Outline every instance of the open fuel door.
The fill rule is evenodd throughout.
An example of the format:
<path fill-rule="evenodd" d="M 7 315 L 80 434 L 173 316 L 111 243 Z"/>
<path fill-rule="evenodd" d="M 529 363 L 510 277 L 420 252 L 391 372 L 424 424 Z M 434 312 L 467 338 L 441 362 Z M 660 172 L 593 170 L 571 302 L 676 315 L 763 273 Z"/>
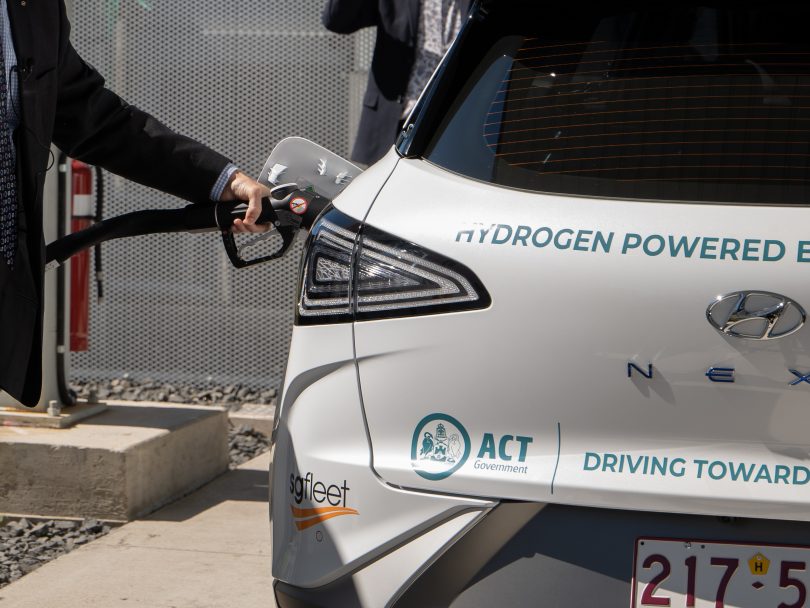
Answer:
<path fill-rule="evenodd" d="M 287 252 L 299 229 L 308 230 L 318 216 L 334 198 L 361 172 L 359 168 L 322 147 L 303 138 L 287 138 L 276 146 L 264 166 L 259 181 L 271 188 L 271 195 L 262 200 L 262 209 L 257 224 L 266 226 L 267 230 L 261 234 L 234 235 L 231 229 L 235 219 L 244 217 L 248 204 L 242 201 L 216 202 L 193 204 L 180 209 L 160 210 L 148 209 L 106 219 L 88 228 L 51 242 L 46 249 L 48 269 L 56 268 L 73 255 L 87 248 L 107 240 L 159 233 L 194 231 L 219 230 L 227 253 L 234 266 L 241 268 L 279 258 Z"/>

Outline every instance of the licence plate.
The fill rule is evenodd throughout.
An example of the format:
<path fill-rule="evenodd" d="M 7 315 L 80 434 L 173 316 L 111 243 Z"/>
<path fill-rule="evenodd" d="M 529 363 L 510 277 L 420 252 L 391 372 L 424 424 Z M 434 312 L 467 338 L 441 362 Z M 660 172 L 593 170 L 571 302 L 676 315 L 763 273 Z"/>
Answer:
<path fill-rule="evenodd" d="M 810 547 L 698 541 L 694 540 L 639 538 L 636 543 L 631 602 L 632 608 L 663 606 L 675 608 L 804 608 L 807 604 L 807 589 L 810 584 L 810 572 L 807 567 L 810 560 Z"/>

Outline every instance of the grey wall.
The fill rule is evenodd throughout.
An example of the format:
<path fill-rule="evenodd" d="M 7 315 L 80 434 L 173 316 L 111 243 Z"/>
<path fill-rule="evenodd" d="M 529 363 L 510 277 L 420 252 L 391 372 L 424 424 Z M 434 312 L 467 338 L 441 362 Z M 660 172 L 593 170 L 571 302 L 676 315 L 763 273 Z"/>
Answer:
<path fill-rule="evenodd" d="M 349 152 L 374 35 L 371 29 L 350 37 L 327 33 L 319 23 L 322 0 L 222 1 L 171 2 L 167 0 L 84 0 L 73 4 L 73 43 L 82 55 L 108 78 L 108 85 L 130 102 L 149 111 L 174 128 L 223 152 L 255 176 L 275 143 L 290 135 L 307 137 L 345 156 Z M 240 271 L 231 268 L 215 234 L 142 237 L 104 244 L 105 300 L 91 305 L 90 352 L 70 355 L 73 379 L 105 379 L 122 375 L 195 383 L 234 382 L 255 386 L 275 386 L 280 383 L 292 325 L 300 246 L 282 261 Z M 107 216 L 145 208 L 181 207 L 183 202 L 109 175 L 106 179 Z"/>

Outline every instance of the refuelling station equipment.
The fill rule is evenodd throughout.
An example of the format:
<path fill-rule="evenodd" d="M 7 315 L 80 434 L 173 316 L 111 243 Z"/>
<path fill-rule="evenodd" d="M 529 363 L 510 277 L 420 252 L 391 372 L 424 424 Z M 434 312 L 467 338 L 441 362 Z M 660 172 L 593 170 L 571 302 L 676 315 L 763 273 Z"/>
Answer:
<path fill-rule="evenodd" d="M 80 162 L 60 158 L 58 193 L 59 202 L 45 222 L 47 246 L 45 332 L 43 347 L 43 389 L 40 401 L 34 411 L 45 412 L 50 405 L 52 412 L 75 404 L 75 396 L 67 389 L 68 351 L 87 350 L 90 288 L 90 247 L 96 247 L 96 276 L 99 298 L 102 294 L 99 244 L 109 240 L 157 233 L 219 231 L 226 254 L 234 267 L 243 268 L 280 258 L 289 250 L 300 229 L 307 231 L 335 197 L 361 172 L 359 168 L 329 151 L 305 139 L 294 137 L 283 140 L 277 145 L 263 167 L 258 181 L 271 188 L 271 195 L 262 200 L 262 210 L 257 223 L 267 225 L 268 230 L 260 234 L 235 234 L 230 230 L 236 218 L 244 218 L 248 204 L 240 201 L 191 204 L 179 209 L 158 210 L 150 209 L 102 219 L 103 181 L 97 173 L 93 190 L 94 169 Z M 0 399 L 0 406 L 13 406 L 31 411 L 4 394 Z M 69 216 L 71 232 L 66 229 Z"/>

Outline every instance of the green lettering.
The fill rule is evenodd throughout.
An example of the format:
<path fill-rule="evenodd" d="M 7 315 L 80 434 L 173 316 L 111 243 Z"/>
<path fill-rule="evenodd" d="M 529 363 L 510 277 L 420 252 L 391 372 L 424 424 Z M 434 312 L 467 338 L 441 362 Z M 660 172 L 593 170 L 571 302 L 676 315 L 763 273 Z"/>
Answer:
<path fill-rule="evenodd" d="M 571 247 L 571 237 L 574 233 L 574 231 L 570 229 L 560 229 L 555 236 L 554 240 L 554 244 L 556 248 L 561 249 L 567 249 Z M 567 235 L 569 238 L 563 242 L 560 237 L 565 235 Z"/>
<path fill-rule="evenodd" d="M 499 224 L 496 229 L 492 236 L 491 242 L 493 245 L 497 245 L 504 244 L 511 240 L 512 234 L 512 230 L 511 226 L 503 224 Z M 506 236 L 499 239 L 499 235 L 502 230 L 506 230 Z"/>
<path fill-rule="evenodd" d="M 743 251 L 742 260 L 747 261 L 758 261 L 759 244 L 762 242 L 758 239 L 746 239 L 743 243 Z"/>
<path fill-rule="evenodd" d="M 635 474 L 646 460 L 647 457 L 640 455 L 634 463 L 632 459 L 632 455 L 628 454 L 626 460 L 630 473 Z"/>
<path fill-rule="evenodd" d="M 790 467 L 783 465 L 776 465 L 775 468 L 774 483 L 778 484 L 781 479 L 784 483 L 789 485 Z"/>
<path fill-rule="evenodd" d="M 474 230 L 462 230 L 458 232 L 455 240 L 458 242 L 462 240 L 462 236 L 466 234 L 466 242 L 470 243 L 473 237 Z"/>
<path fill-rule="evenodd" d="M 737 253 L 740 248 L 740 242 L 735 239 L 727 238 L 729 239 L 723 239 L 721 248 L 720 257 L 721 260 L 725 259 L 727 256 L 734 260 L 738 260 Z"/>
<path fill-rule="evenodd" d="M 642 241 L 641 236 L 637 234 L 633 233 L 626 233 L 622 249 L 622 254 L 626 254 L 629 249 L 633 249 L 637 248 L 641 245 Z"/>
<path fill-rule="evenodd" d="M 496 459 L 496 451 L 494 438 L 491 433 L 484 433 L 482 444 L 477 457 L 482 458 L 487 457 L 485 458 Z"/>
<path fill-rule="evenodd" d="M 512 457 L 508 453 L 506 449 L 507 444 L 514 440 L 513 436 L 509 435 L 504 435 L 499 442 L 499 456 L 501 460 L 507 461 L 511 461 Z"/>
<path fill-rule="evenodd" d="M 798 246 L 797 262 L 810 262 L 810 241 L 799 241 Z"/>
<path fill-rule="evenodd" d="M 583 470 L 588 471 L 592 471 L 597 470 L 600 466 L 601 459 L 600 455 L 595 453 L 588 452 L 585 454 L 585 458 L 583 466 Z"/>
<path fill-rule="evenodd" d="M 599 245 L 605 253 L 609 253 L 614 235 L 614 233 L 610 232 L 606 239 L 601 231 L 596 231 L 595 237 L 593 245 L 591 249 L 594 253 Z"/>
<path fill-rule="evenodd" d="M 700 259 L 717 259 L 716 251 L 719 238 L 713 237 L 703 237 L 701 248 Z"/>
<path fill-rule="evenodd" d="M 708 468 L 708 472 L 710 477 L 715 480 L 719 480 L 725 477 L 727 472 L 727 468 L 725 463 L 721 461 L 713 461 Z"/>
<path fill-rule="evenodd" d="M 593 230 L 580 230 L 577 234 L 574 244 L 573 249 L 579 251 L 587 252 L 588 250 L 587 244 L 591 242 L 589 237 L 593 234 Z"/>
<path fill-rule="evenodd" d="M 701 238 L 695 237 L 689 244 L 687 236 L 682 236 L 676 243 L 673 236 L 668 236 L 669 244 L 672 257 L 677 257 L 682 249 L 686 258 L 691 258 Z"/>
<path fill-rule="evenodd" d="M 543 227 L 537 229 L 532 236 L 532 242 L 535 247 L 541 248 L 547 246 L 551 241 L 553 237 L 553 233 L 551 229 L 547 227 Z M 545 237 L 546 237 L 544 241 L 540 241 L 538 237 L 541 233 L 545 233 Z"/>
<path fill-rule="evenodd" d="M 658 235 L 650 235 L 644 240 L 643 249 L 646 255 L 654 257 L 662 253 L 666 245 L 664 238 Z M 655 247 L 651 246 L 651 241 L 656 243 Z"/>
<path fill-rule="evenodd" d="M 747 466 L 743 463 L 736 464 L 730 463 L 729 471 L 731 479 L 734 481 L 741 479 L 746 482 L 750 480 L 754 469 L 754 463 Z"/>
<path fill-rule="evenodd" d="M 682 458 L 679 457 L 672 460 L 670 464 L 670 474 L 676 477 L 683 477 L 685 474 L 685 467 L 686 461 Z"/>
<path fill-rule="evenodd" d="M 785 245 L 781 241 L 775 240 L 767 240 L 764 242 L 763 255 L 763 261 L 777 261 L 783 258 L 785 254 Z M 776 247 L 778 253 L 772 254 L 771 252 L 771 247 Z"/>
<path fill-rule="evenodd" d="M 769 484 L 773 483 L 770 472 L 767 465 L 763 464 L 760 467 L 754 480 L 755 484 L 761 480 L 765 480 Z"/>
<path fill-rule="evenodd" d="M 528 246 L 527 240 L 531 233 L 531 229 L 529 226 L 521 225 L 516 229 L 514 238 L 511 245 L 515 246 L 520 240 L 523 246 Z"/>
<path fill-rule="evenodd" d="M 524 462 L 526 459 L 528 444 L 533 443 L 533 438 L 525 436 L 516 436 L 516 440 L 520 443 L 519 456 L 518 458 L 519 462 Z"/>

